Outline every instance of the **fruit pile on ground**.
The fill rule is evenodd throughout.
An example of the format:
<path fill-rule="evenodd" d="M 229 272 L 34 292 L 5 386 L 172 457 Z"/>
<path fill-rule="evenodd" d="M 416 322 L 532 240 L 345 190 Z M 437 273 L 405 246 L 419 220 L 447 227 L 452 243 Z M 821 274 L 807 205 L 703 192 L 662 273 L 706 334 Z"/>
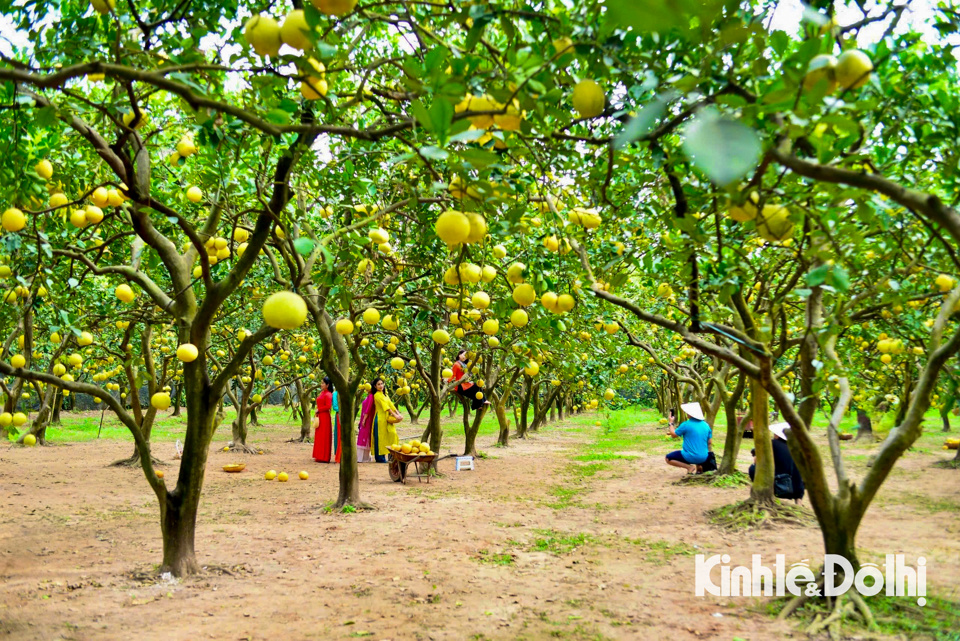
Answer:
<path fill-rule="evenodd" d="M 400 452 L 404 454 L 419 454 L 429 456 L 436 454 L 430 449 L 428 444 L 414 439 L 410 441 L 396 445 L 392 445 L 388 446 L 388 450 L 395 452 Z"/>

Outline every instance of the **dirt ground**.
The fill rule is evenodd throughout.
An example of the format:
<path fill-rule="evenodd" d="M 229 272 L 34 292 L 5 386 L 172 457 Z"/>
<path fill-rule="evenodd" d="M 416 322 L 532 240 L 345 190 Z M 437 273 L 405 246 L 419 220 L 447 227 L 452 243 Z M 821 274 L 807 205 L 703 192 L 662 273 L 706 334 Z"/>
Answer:
<path fill-rule="evenodd" d="M 354 514 L 331 514 L 323 507 L 336 496 L 337 467 L 310 461 L 310 445 L 285 442 L 296 430 L 288 426 L 256 430 L 263 456 L 245 456 L 246 472 L 226 475 L 220 468 L 239 457 L 218 451 L 210 453 L 196 549 L 205 573 L 182 581 L 157 578 L 155 570 L 162 556 L 157 504 L 140 470 L 106 467 L 109 462 L 130 454 L 130 443 L 107 441 L 0 450 L 0 639 L 297 639 L 713 639 L 773 639 L 796 630 L 766 614 L 765 599 L 694 597 L 694 553 L 730 553 L 733 563 L 748 563 L 752 553 L 787 554 L 787 563 L 818 558 L 822 549 L 817 528 L 791 527 L 735 534 L 708 524 L 705 510 L 744 498 L 747 490 L 676 485 L 681 470 L 665 468 L 662 457 L 670 445 L 599 465 L 573 459 L 598 428 L 580 423 L 555 424 L 505 450 L 487 447 L 491 458 L 477 461 L 475 471 L 454 472 L 452 458 L 439 464 L 444 476 L 426 484 L 411 478 L 405 486 L 390 481 L 385 465 L 361 465 L 362 497 L 378 509 Z M 960 578 L 960 520 L 957 509 L 958 472 L 930 468 L 937 455 L 915 454 L 903 461 L 863 523 L 857 543 L 866 556 L 903 552 L 911 565 L 918 554 L 928 558 L 928 591 L 957 601 Z M 170 486 L 178 471 L 171 443 L 155 444 Z M 263 480 L 268 468 L 290 473 L 289 483 Z M 745 443 L 741 469 L 747 469 L 750 444 Z M 307 482 L 295 479 L 301 468 L 311 473 Z M 628 429 L 653 432 L 657 426 L 636 426 Z"/>

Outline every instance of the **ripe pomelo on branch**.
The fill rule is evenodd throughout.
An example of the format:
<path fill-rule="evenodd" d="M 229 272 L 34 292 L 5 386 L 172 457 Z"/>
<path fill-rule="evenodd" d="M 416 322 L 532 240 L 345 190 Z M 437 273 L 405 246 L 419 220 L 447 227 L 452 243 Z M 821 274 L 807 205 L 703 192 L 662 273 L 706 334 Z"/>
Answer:
<path fill-rule="evenodd" d="M 756 221 L 757 232 L 761 237 L 770 242 L 782 241 L 792 236 L 794 229 L 793 223 L 789 218 L 789 210 L 781 205 L 769 204 L 764 206 Z"/>
<path fill-rule="evenodd" d="M 574 108 L 582 118 L 593 118 L 602 114 L 606 103 L 603 90 L 596 81 L 589 79 L 582 80 L 574 87 L 572 95 L 572 101 Z"/>
<path fill-rule="evenodd" d="M 282 43 L 280 26 L 274 18 L 260 14 L 252 17 L 246 22 L 244 29 L 244 37 L 258 55 L 263 56 L 277 56 Z"/>
<path fill-rule="evenodd" d="M 291 47 L 302 51 L 312 47 L 312 43 L 308 35 L 310 32 L 303 9 L 295 9 L 286 16 L 280 30 L 280 36 L 283 43 Z"/>
<path fill-rule="evenodd" d="M 445 243 L 450 246 L 457 245 L 464 242 L 470 236 L 471 230 L 471 223 L 467 216 L 461 212 L 454 210 L 447 210 L 438 217 L 435 223 L 434 228 L 439 238 Z"/>
<path fill-rule="evenodd" d="M 323 13 L 329 15 L 340 17 L 349 13 L 355 8 L 358 0 L 311 0 L 311 4 Z"/>
<path fill-rule="evenodd" d="M 305 302 L 298 294 L 288 291 L 281 291 L 273 294 L 265 301 L 262 310 L 264 320 L 268 325 L 277 329 L 294 329 L 299 327 L 306 321 L 307 313 L 307 307 Z"/>
<path fill-rule="evenodd" d="M 842 53 L 837 60 L 837 65 L 835 70 L 836 80 L 843 89 L 855 89 L 861 87 L 868 82 L 874 65 L 871 60 L 865 53 L 856 49 L 851 49 Z"/>

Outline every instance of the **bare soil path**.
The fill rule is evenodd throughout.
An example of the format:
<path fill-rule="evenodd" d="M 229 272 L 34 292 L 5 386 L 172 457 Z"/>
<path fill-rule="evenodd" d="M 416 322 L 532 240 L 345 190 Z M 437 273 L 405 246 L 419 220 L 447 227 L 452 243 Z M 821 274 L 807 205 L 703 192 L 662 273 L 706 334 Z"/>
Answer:
<path fill-rule="evenodd" d="M 745 490 L 676 485 L 680 471 L 666 468 L 661 457 L 672 448 L 653 425 L 629 426 L 622 431 L 647 436 L 644 446 L 618 451 L 615 443 L 605 452 L 630 458 L 593 460 L 583 444 L 597 441 L 599 429 L 582 417 L 546 429 L 478 461 L 475 472 L 454 472 L 452 460 L 441 462 L 443 477 L 426 484 L 410 479 L 404 487 L 389 480 L 385 465 L 361 465 L 362 496 L 378 509 L 349 515 L 324 512 L 325 504 L 336 496 L 337 467 L 310 461 L 310 444 L 286 443 L 296 428 L 277 426 L 259 429 L 254 436 L 267 454 L 245 457 L 246 472 L 227 475 L 220 468 L 238 457 L 215 451 L 209 461 L 196 547 L 206 573 L 183 581 L 156 578 L 161 546 L 156 503 L 140 471 L 106 466 L 130 452 L 129 442 L 105 441 L 0 450 L 0 639 L 379 639 L 772 639 L 794 630 L 765 614 L 768 601 L 740 598 L 694 597 L 694 553 L 730 553 L 733 563 L 748 563 L 752 553 L 787 554 L 787 563 L 818 557 L 822 548 L 817 528 L 785 528 L 744 533 L 725 532 L 708 523 L 705 510 L 744 498 Z M 867 556 L 896 552 L 928 558 L 928 590 L 956 600 L 960 576 L 959 473 L 930 467 L 938 454 L 915 454 L 903 462 L 868 514 L 858 541 Z M 267 469 L 289 472 L 290 482 L 264 481 Z M 155 454 L 169 462 L 174 445 L 159 442 Z M 178 472 L 176 460 L 164 468 L 170 485 Z M 750 443 L 745 443 L 741 469 L 748 464 Z M 307 482 L 295 478 L 301 468 L 311 473 Z"/>

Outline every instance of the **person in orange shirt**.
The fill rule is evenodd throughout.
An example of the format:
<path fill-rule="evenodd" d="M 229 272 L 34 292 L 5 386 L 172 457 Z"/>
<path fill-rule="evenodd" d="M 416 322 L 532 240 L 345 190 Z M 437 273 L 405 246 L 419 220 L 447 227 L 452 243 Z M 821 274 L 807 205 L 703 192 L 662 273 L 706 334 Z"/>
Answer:
<path fill-rule="evenodd" d="M 468 350 L 462 350 L 457 354 L 457 359 L 452 368 L 453 374 L 448 381 L 457 383 L 456 392 L 460 397 L 471 401 L 471 409 L 476 410 L 490 402 L 483 398 L 477 398 L 478 394 L 483 392 L 483 388 L 476 384 L 469 381 L 469 364 L 467 354 Z"/>

